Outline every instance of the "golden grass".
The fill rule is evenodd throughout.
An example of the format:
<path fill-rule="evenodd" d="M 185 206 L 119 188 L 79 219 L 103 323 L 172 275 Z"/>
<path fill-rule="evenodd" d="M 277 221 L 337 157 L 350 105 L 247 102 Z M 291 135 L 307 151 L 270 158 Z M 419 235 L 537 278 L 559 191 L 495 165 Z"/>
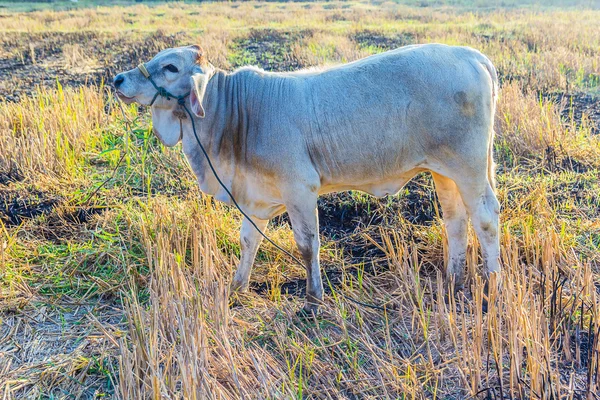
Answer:
<path fill-rule="evenodd" d="M 597 92 L 599 41 L 596 27 L 599 11 L 503 9 L 474 13 L 464 9 L 410 7 L 393 3 L 244 3 L 191 5 L 179 3 L 16 14 L 4 11 L 0 31 L 0 54 L 24 64 L 35 80 L 36 69 L 53 63 L 73 69 L 82 65 L 113 67 L 105 49 L 138 60 L 169 46 L 199 41 L 214 64 L 229 68 L 252 60 L 276 69 L 350 61 L 400 43 L 433 41 L 474 46 L 490 56 L 504 79 L 497 114 L 498 195 L 501 205 L 503 278 L 498 291 L 493 284 L 485 313 L 477 241 L 471 231 L 467 263 L 469 291 L 455 298 L 446 296 L 444 281 L 445 230 L 436 204 L 427 204 L 432 185 L 382 201 L 358 194 L 326 197 L 322 207 L 335 212 L 322 222 L 334 231 L 323 234 L 322 260 L 328 289 L 321 318 L 301 321 L 295 314 L 302 302 L 303 270 L 271 245 L 262 245 L 252 276 L 252 292 L 232 297 L 227 287 L 239 258 L 239 214 L 199 193 L 179 148 L 165 150 L 150 133 L 148 113 L 129 107 L 119 108 L 104 87 L 38 88 L 15 103 L 0 102 L 0 391 L 4 398 L 92 397 L 139 398 L 430 398 L 597 399 L 600 368 L 600 142 L 590 118 L 561 114 L 562 106 L 547 99 L 552 92 Z M 280 246 L 294 248 L 290 227 L 280 218 L 267 231 Z M 429 222 L 413 224 L 392 210 L 405 203 Z M 18 76 L 10 82 L 0 80 L 2 91 L 25 85 Z M 385 313 L 350 301 L 385 305 Z M 383 222 L 369 224 L 372 215 Z M 84 28 L 86 33 L 66 35 Z"/>
<path fill-rule="evenodd" d="M 84 160 L 84 153 L 94 148 L 100 138 L 99 131 L 107 121 L 103 106 L 103 91 L 96 88 L 82 87 L 76 90 L 71 89 L 51 91 L 39 89 L 35 97 L 26 98 L 19 103 L 2 104 L 0 111 L 0 129 L 3 133 L 0 145 L 0 151 L 4 156 L 0 161 L 1 168 L 8 169 L 13 164 L 35 181 L 35 174 L 42 174 L 46 177 L 60 177 L 66 180 L 73 179 L 81 170 Z"/>
<path fill-rule="evenodd" d="M 563 121 L 557 106 L 549 100 L 545 100 L 533 93 L 524 94 L 520 84 L 511 83 L 503 86 L 500 100 L 498 104 L 496 130 L 498 134 L 498 140 L 506 143 L 515 157 L 516 163 L 521 158 L 536 154 L 541 160 L 540 166 L 544 167 L 544 162 L 556 163 L 556 157 L 562 158 L 567 157 L 581 160 L 588 166 L 598 168 L 600 164 L 600 137 L 591 134 L 589 121 Z M 549 159 L 543 155 L 553 157 Z"/>
<path fill-rule="evenodd" d="M 434 280 L 420 276 L 424 267 L 410 238 L 394 232 L 384 232 L 382 246 L 391 268 L 375 276 L 344 274 L 341 284 L 327 298 L 323 316 L 316 321 L 299 321 L 293 313 L 301 301 L 285 298 L 272 302 L 257 294 L 244 295 L 231 307 L 227 282 L 232 262 L 221 254 L 214 228 L 218 216 L 192 201 L 176 207 L 160 198 L 149 204 L 151 220 L 141 220 L 139 227 L 151 269 L 149 305 L 145 306 L 134 300 L 127 304 L 130 342 L 121 341 L 121 394 L 123 398 L 145 398 L 159 392 L 170 398 L 289 398 L 300 397 L 337 398 L 340 393 L 358 396 L 425 398 L 431 395 L 466 397 L 475 396 L 483 388 L 515 398 L 548 397 L 571 398 L 586 385 L 574 368 L 565 383 L 562 361 L 581 366 L 582 338 L 576 335 L 599 331 L 600 298 L 593 283 L 591 264 L 582 262 L 562 245 L 562 239 L 551 227 L 538 229 L 526 226 L 521 212 L 505 216 L 505 226 L 519 225 L 523 232 L 517 236 L 506 230 L 503 237 L 503 280 L 500 292 L 491 291 L 488 312 L 482 313 L 483 285 L 478 277 L 472 283 L 473 301 L 446 299 L 440 272 Z M 378 304 L 387 304 L 385 313 L 350 303 L 342 294 Z M 587 361 L 593 375 L 600 364 L 597 353 Z M 477 270 L 477 254 L 471 251 L 468 270 Z M 581 310 L 578 319 L 569 312 Z M 568 283 L 559 287 L 564 277 Z"/>

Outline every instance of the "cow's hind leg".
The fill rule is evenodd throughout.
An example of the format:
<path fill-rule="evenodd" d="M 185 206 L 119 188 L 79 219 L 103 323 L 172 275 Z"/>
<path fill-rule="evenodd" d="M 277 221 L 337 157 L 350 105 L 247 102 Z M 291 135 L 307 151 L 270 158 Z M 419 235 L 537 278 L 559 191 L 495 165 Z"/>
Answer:
<path fill-rule="evenodd" d="M 231 289 L 234 291 L 247 291 L 249 284 L 250 274 L 258 249 L 263 237 L 250 222 L 248 219 L 244 218 L 240 232 L 240 238 L 241 252 L 240 263 L 231 284 Z M 268 225 L 268 220 L 253 219 L 256 225 L 263 233 Z"/>
<path fill-rule="evenodd" d="M 493 273 L 500 273 L 500 268 L 499 219 L 500 205 L 486 174 L 472 174 L 468 180 L 469 174 L 465 174 L 459 179 L 455 179 L 462 198 L 470 217 L 481 246 L 485 269 L 487 278 Z"/>
<path fill-rule="evenodd" d="M 448 244 L 448 262 L 446 268 L 446 276 L 448 284 L 453 280 L 455 291 L 463 290 L 464 284 L 464 276 L 468 238 L 468 218 L 466 209 L 456 183 L 452 180 L 436 173 L 432 172 L 438 198 L 442 208 L 444 221 Z"/>

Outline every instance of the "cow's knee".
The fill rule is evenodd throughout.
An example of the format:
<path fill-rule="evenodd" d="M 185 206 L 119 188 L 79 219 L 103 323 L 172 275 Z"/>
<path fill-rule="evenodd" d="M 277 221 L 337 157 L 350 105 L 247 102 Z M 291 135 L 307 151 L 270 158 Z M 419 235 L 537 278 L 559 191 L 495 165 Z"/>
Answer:
<path fill-rule="evenodd" d="M 481 202 L 476 211 L 480 229 L 488 236 L 492 237 L 492 238 L 498 234 L 499 217 L 500 207 L 498 200 L 493 192 L 488 192 L 481 198 Z"/>

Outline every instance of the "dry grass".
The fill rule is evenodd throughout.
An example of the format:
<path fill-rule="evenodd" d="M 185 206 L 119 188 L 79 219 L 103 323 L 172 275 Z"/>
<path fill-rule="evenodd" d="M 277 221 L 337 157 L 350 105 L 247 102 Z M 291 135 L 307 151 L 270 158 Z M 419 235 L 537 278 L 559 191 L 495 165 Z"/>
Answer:
<path fill-rule="evenodd" d="M 103 108 L 103 92 L 95 89 L 83 87 L 76 91 L 70 90 L 65 93 L 61 88 L 51 92 L 42 89 L 33 97 L 24 99 L 19 103 L 4 104 L 0 112 L 0 128 L 3 134 L 0 150 L 4 156 L 0 161 L 0 167 L 8 169 L 15 164 L 19 169 L 33 178 L 37 173 L 49 177 L 61 177 L 67 180 L 72 179 L 80 172 L 84 161 L 83 154 L 89 149 L 94 148 L 100 138 L 99 129 L 107 121 Z"/>
<path fill-rule="evenodd" d="M 496 128 L 498 135 L 498 140 L 502 142 L 510 149 L 513 162 L 518 163 L 532 154 L 541 155 L 548 155 L 539 166 L 544 167 L 544 161 L 552 165 L 565 159 L 572 159 L 581 160 L 587 167 L 596 168 L 600 167 L 600 137 L 592 134 L 590 121 L 564 120 L 556 104 L 549 100 L 545 100 L 533 93 L 524 93 L 519 84 L 512 83 L 502 86 L 502 97 L 498 105 L 498 116 Z"/>
<path fill-rule="evenodd" d="M 473 12 L 463 7 L 415 7 L 392 3 L 246 3 L 222 4 L 166 4 L 25 13 L 1 11 L 0 67 L 12 66 L 0 80 L 0 106 L 0 388 L 3 398 L 267 398 L 427 398 L 596 399 L 600 380 L 600 143 L 596 114 L 581 115 L 582 95 L 598 93 L 600 44 L 596 26 L 598 10 L 558 9 L 489 9 Z M 164 47 L 200 42 L 214 64 L 226 69 L 251 62 L 276 71 L 347 61 L 402 44 L 433 41 L 474 46 L 491 56 L 503 79 L 497 119 L 498 195 L 502 205 L 502 263 L 505 271 L 499 291 L 492 290 L 485 313 L 476 237 L 471 233 L 467 265 L 469 291 L 455 298 L 446 296 L 443 279 L 446 235 L 430 180 L 422 178 L 398 196 L 380 201 L 358 193 L 325 197 L 321 203 L 323 269 L 326 274 L 326 301 L 321 318 L 303 321 L 294 314 L 302 303 L 304 271 L 270 245 L 262 245 L 253 273 L 251 293 L 231 296 L 227 287 L 239 257 L 239 214 L 201 195 L 179 149 L 164 149 L 150 131 L 148 113 L 133 107 L 119 108 L 103 85 L 88 85 L 147 58 Z M 292 249 L 292 234 L 285 219 L 273 221 L 268 233 L 278 244 Z M 350 301 L 385 305 L 385 313 Z M 106 72 L 88 75 L 100 64 Z M 589 110 L 600 109 L 596 100 L 591 99 Z M 54 73 L 66 86 L 57 86 Z"/>
<path fill-rule="evenodd" d="M 151 271 L 149 304 L 145 306 L 134 300 L 128 304 L 130 342 L 121 341 L 121 394 L 123 398 L 147 398 L 158 392 L 169 398 L 288 398 L 389 397 L 426 398 L 432 396 L 462 398 L 474 396 L 483 389 L 514 398 L 570 398 L 580 396 L 589 376 L 593 383 L 599 367 L 597 333 L 600 302 L 589 262 L 581 262 L 576 255 L 565 250 L 560 236 L 550 228 L 538 231 L 525 225 L 522 214 L 510 213 L 504 226 L 523 229 L 521 235 L 513 235 L 508 228 L 503 237 L 503 263 L 505 274 L 500 293 L 491 292 L 488 313 L 482 313 L 483 286 L 478 278 L 472 282 L 473 299 L 446 299 L 440 273 L 425 280 L 421 274 L 426 267 L 419 259 L 417 246 L 409 245 L 414 239 L 392 231 L 383 232 L 381 245 L 390 268 L 375 275 L 356 275 L 345 267 L 341 281 L 327 298 L 323 316 L 315 321 L 299 321 L 293 313 L 301 301 L 293 298 L 266 299 L 258 294 L 243 295 L 231 308 L 227 286 L 231 262 L 221 254 L 214 228 L 218 217 L 193 201 L 176 209 L 168 202 L 158 199 L 150 204 L 152 219 L 139 222 Z M 348 302 L 341 294 L 385 306 L 389 311 L 384 313 Z M 468 270 L 477 270 L 477 254 L 470 252 Z M 572 266 L 568 271 L 561 270 L 563 265 Z"/>

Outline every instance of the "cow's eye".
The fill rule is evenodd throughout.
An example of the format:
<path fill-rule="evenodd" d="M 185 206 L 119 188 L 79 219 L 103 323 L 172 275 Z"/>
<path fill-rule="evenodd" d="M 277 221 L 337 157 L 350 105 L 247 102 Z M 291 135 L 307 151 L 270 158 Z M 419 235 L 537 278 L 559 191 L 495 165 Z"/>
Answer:
<path fill-rule="evenodd" d="M 178 68 L 171 64 L 164 66 L 164 69 L 168 70 L 169 72 L 176 73 L 178 72 Z"/>

